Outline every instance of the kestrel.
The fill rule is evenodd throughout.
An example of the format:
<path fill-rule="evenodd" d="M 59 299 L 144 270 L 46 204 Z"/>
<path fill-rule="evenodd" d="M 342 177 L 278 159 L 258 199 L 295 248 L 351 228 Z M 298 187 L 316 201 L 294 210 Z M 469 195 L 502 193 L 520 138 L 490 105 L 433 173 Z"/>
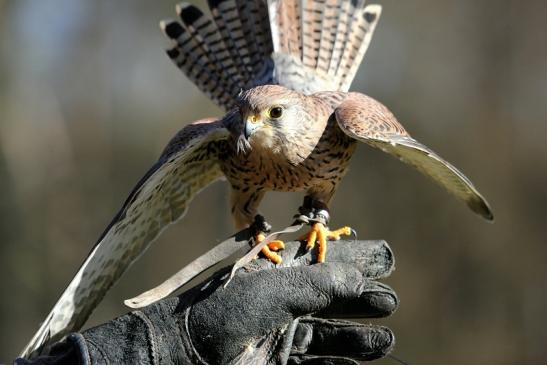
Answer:
<path fill-rule="evenodd" d="M 215 102 L 228 111 L 224 117 L 201 120 L 187 125 L 170 141 L 158 160 L 137 184 L 116 216 L 103 233 L 76 275 L 22 354 L 27 356 L 47 343 L 81 327 L 108 290 L 135 259 L 144 251 L 163 229 L 183 216 L 193 196 L 213 182 L 225 176 L 231 187 L 231 212 L 237 228 L 246 227 L 253 223 L 261 201 L 267 191 L 306 191 L 306 197 L 300 212 L 311 223 L 311 229 L 304 239 L 310 249 L 318 242 L 318 262 L 324 261 L 327 239 L 350 233 L 348 227 L 333 232 L 327 228 L 330 202 L 345 173 L 358 141 L 383 150 L 427 175 L 469 206 L 475 212 L 489 220 L 494 219 L 488 204 L 464 175 L 434 152 L 411 137 L 384 105 L 366 95 L 348 91 L 366 51 L 381 13 L 380 5 L 365 5 L 364 0 L 209 0 L 212 19 L 194 6 L 184 3 L 176 7 L 180 20 L 162 22 L 161 27 L 173 44 L 166 53 L 190 79 Z M 262 252 L 275 263 L 281 259 L 274 251 L 282 248 L 282 242 L 271 242 Z M 262 232 L 257 232 L 257 242 L 263 238 Z"/>

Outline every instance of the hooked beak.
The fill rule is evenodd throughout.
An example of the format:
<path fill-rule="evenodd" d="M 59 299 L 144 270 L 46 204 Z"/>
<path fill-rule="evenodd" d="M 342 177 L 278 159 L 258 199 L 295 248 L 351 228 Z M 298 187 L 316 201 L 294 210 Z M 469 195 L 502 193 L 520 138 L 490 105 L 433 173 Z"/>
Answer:
<path fill-rule="evenodd" d="M 255 116 L 251 116 L 245 119 L 244 135 L 247 140 L 249 140 L 250 136 L 257 130 L 262 126 L 262 124 L 259 119 Z"/>

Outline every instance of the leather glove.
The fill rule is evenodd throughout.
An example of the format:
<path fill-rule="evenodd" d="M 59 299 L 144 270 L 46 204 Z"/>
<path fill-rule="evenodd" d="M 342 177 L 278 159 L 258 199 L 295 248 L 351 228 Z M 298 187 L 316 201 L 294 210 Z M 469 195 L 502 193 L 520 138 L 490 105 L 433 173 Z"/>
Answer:
<path fill-rule="evenodd" d="M 314 252 L 305 252 L 300 242 L 286 243 L 286 250 L 280 251 L 284 263 L 276 267 L 266 259 L 257 259 L 238 271 L 227 287 L 223 286 L 231 268 L 222 269 L 204 282 L 177 297 L 169 298 L 80 333 L 70 335 L 65 341 L 54 346 L 49 357 L 43 357 L 31 362 L 18 358 L 17 364 L 195 364 L 356 364 L 356 360 L 373 360 L 386 355 L 394 345 L 394 334 L 385 327 L 339 320 L 330 318 L 374 318 L 387 316 L 397 308 L 398 300 L 394 292 L 387 286 L 374 280 L 391 274 L 394 263 L 392 252 L 384 241 L 340 241 L 330 245 L 327 262 L 323 264 L 310 264 L 315 262 Z"/>

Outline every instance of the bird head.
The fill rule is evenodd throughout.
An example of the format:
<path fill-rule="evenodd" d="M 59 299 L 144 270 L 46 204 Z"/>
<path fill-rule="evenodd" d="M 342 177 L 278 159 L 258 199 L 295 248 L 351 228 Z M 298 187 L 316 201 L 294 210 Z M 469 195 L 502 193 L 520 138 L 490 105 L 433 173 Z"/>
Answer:
<path fill-rule="evenodd" d="M 294 133 L 298 124 L 300 109 L 299 102 L 300 94 L 289 89 L 276 85 L 266 85 L 256 87 L 240 93 L 238 97 L 238 104 L 243 124 L 239 143 L 245 145 L 240 147 L 267 149 L 273 153 L 281 151 L 283 145 Z"/>

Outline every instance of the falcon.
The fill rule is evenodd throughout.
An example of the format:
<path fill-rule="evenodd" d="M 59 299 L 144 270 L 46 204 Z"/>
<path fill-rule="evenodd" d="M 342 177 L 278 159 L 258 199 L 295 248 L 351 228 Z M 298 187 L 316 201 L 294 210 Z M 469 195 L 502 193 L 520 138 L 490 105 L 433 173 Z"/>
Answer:
<path fill-rule="evenodd" d="M 221 118 L 203 119 L 187 125 L 173 137 L 157 161 L 138 183 L 90 253 L 73 279 L 22 354 L 26 356 L 68 333 L 81 327 L 108 290 L 129 266 L 167 226 L 184 215 L 192 198 L 209 184 L 224 177 L 231 186 L 231 212 L 237 229 L 251 225 L 255 220 L 261 200 L 268 191 L 304 191 L 306 196 L 299 213 L 310 223 L 311 229 L 303 238 L 308 248 L 318 246 L 317 262 L 325 261 L 327 240 L 351 233 L 348 227 L 330 231 L 328 227 L 329 205 L 347 169 L 358 142 L 363 142 L 394 156 L 425 174 L 468 205 L 471 210 L 490 221 L 494 217 L 485 199 L 462 173 L 430 149 L 411 137 L 388 109 L 378 101 L 361 93 L 348 91 L 367 49 L 381 13 L 380 5 L 365 5 L 364 0 L 209 0 L 210 16 L 186 2 L 177 6 L 178 20 L 163 21 L 161 27 L 172 44 L 167 51 L 168 56 L 198 87 L 228 113 Z M 281 260 L 275 251 L 283 248 L 282 241 L 273 241 L 263 248 L 262 253 L 277 264 Z M 264 240 L 264 232 L 257 231 L 256 242 Z"/>

